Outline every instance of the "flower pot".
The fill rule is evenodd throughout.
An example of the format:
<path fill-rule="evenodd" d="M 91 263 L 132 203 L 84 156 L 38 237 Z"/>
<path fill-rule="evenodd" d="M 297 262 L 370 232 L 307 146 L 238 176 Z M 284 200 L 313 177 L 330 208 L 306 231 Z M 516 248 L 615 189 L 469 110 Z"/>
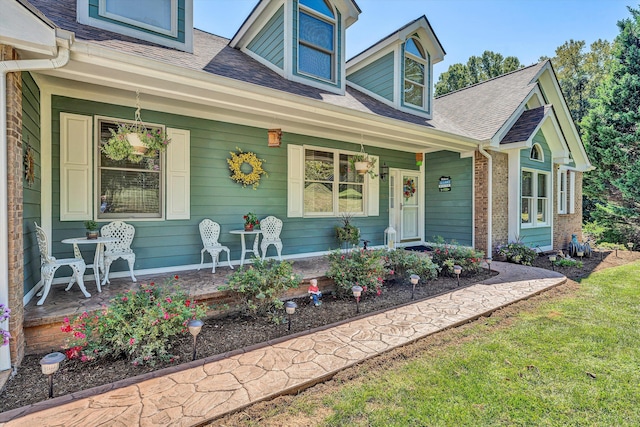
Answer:
<path fill-rule="evenodd" d="M 254 227 L 252 224 L 245 224 L 244 229 L 246 231 L 253 231 Z"/>
<path fill-rule="evenodd" d="M 147 149 L 147 148 L 141 141 L 138 133 L 129 133 L 128 135 L 127 133 L 127 138 L 128 142 L 132 145 L 134 153 L 137 154 L 142 155 L 146 153 Z"/>
<path fill-rule="evenodd" d="M 369 162 L 354 162 L 354 165 L 356 170 L 358 174 L 363 175 L 368 172 L 369 166 Z"/>
<path fill-rule="evenodd" d="M 99 234 L 97 230 L 95 231 L 87 231 L 86 234 L 86 238 L 90 240 L 95 239 L 97 239 Z"/>

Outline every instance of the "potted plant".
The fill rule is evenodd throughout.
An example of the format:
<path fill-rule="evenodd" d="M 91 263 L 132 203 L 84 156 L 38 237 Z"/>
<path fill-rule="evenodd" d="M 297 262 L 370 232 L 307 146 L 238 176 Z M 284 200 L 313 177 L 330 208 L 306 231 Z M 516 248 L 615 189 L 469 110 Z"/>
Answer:
<path fill-rule="evenodd" d="M 343 213 L 340 219 L 343 224 L 335 227 L 336 237 L 339 242 L 344 245 L 351 244 L 355 245 L 359 244 L 360 232 L 358 228 L 351 224 L 352 214 Z"/>
<path fill-rule="evenodd" d="M 351 155 L 349 161 L 352 168 L 354 168 L 359 175 L 363 175 L 367 172 L 373 179 L 377 176 L 373 170 L 374 165 L 375 167 L 376 159 L 374 158 L 370 158 L 367 154 L 363 153 L 358 153 L 360 154 Z"/>
<path fill-rule="evenodd" d="M 127 160 L 137 163 L 147 157 L 155 157 L 157 152 L 164 152 L 171 141 L 163 130 L 159 128 L 153 129 L 147 129 L 145 126 L 137 124 L 130 125 L 124 124 L 119 124 L 116 130 L 110 128 L 111 136 L 101 147 L 101 151 L 109 158 L 116 161 Z"/>
<path fill-rule="evenodd" d="M 253 231 L 254 227 L 259 227 L 260 222 L 255 214 L 251 212 L 247 213 L 249 214 L 244 215 L 244 227 L 245 231 Z"/>
<path fill-rule="evenodd" d="M 84 225 L 86 230 L 86 235 L 87 239 L 97 239 L 98 235 L 98 225 L 96 221 L 92 220 L 88 220 L 83 223 L 85 224 Z"/>

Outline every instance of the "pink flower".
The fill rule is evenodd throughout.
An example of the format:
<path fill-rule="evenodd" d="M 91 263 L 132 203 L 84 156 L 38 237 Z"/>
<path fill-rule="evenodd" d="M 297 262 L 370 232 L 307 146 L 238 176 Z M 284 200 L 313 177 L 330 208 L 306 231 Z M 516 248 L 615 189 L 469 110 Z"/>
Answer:
<path fill-rule="evenodd" d="M 134 338 L 130 338 L 129 343 L 129 345 L 132 345 L 130 346 L 134 345 L 135 341 L 135 340 Z"/>
<path fill-rule="evenodd" d="M 89 360 L 87 356 L 86 355 L 82 355 L 80 359 L 83 362 L 87 362 Z"/>
<path fill-rule="evenodd" d="M 174 279 L 178 280 L 176 279 L 179 279 L 179 277 L 180 276 L 176 275 L 175 274 Z"/>
<path fill-rule="evenodd" d="M 75 333 L 74 331 L 74 336 L 77 338 L 83 339 L 87 336 L 84 333 L 77 331 Z"/>
<path fill-rule="evenodd" d="M 381 294 L 381 289 L 378 289 L 377 291 L 377 295 L 380 296 Z"/>
<path fill-rule="evenodd" d="M 70 322 L 68 317 L 65 317 L 63 320 L 63 321 L 65 324 L 69 324 L 69 322 Z"/>
<path fill-rule="evenodd" d="M 390 270 L 389 273 L 390 275 L 394 275 L 395 274 L 394 270 Z"/>
<path fill-rule="evenodd" d="M 171 303 L 172 301 L 170 297 L 167 297 L 166 300 L 167 303 Z"/>
<path fill-rule="evenodd" d="M 164 315 L 164 319 L 167 320 L 169 319 L 169 314 L 165 312 Z"/>
<path fill-rule="evenodd" d="M 128 300 L 128 298 L 127 297 L 123 297 L 122 300 L 123 302 L 127 302 Z"/>

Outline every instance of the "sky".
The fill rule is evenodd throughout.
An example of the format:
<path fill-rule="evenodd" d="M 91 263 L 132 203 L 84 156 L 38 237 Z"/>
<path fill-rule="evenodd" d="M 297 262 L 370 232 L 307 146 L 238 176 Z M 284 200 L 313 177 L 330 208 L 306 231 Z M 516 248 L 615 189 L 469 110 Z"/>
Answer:
<path fill-rule="evenodd" d="M 426 16 L 446 53 L 444 60 L 434 66 L 434 84 L 440 74 L 456 63 L 466 63 L 471 55 L 481 55 L 486 49 L 507 56 L 516 56 L 524 66 L 536 63 L 541 56 L 553 57 L 556 48 L 569 40 L 584 40 L 588 46 L 594 41 L 601 39 L 612 41 L 619 34 L 617 22 L 630 16 L 626 6 L 637 8 L 640 1 L 622 0 L 355 0 L 362 12 L 357 22 L 347 29 L 346 59 L 350 58 L 422 15 Z M 194 26 L 202 30 L 228 38 L 232 37 L 259 0 L 194 0 Z"/>

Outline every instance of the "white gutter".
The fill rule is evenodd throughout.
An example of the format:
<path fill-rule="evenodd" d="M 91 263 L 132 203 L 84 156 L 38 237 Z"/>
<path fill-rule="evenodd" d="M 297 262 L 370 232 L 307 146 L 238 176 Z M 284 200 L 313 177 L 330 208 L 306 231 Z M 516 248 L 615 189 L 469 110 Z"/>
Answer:
<path fill-rule="evenodd" d="M 8 197 L 7 126 L 7 74 L 20 71 L 31 71 L 60 68 L 68 63 L 70 55 L 68 46 L 59 46 L 57 57 L 50 59 L 16 60 L 0 61 L 0 302 L 8 306 Z M 0 371 L 10 369 L 11 365 L 9 346 L 1 346 L 0 351 Z M 0 327 L 7 329 L 8 321 L 4 321 Z"/>
<path fill-rule="evenodd" d="M 492 257 L 492 225 L 493 221 L 492 214 L 492 206 L 493 202 L 492 191 L 492 157 L 482 146 L 478 146 L 478 150 L 488 161 L 488 191 L 487 198 L 488 196 L 487 211 L 487 234 L 487 252 L 486 257 Z"/>

